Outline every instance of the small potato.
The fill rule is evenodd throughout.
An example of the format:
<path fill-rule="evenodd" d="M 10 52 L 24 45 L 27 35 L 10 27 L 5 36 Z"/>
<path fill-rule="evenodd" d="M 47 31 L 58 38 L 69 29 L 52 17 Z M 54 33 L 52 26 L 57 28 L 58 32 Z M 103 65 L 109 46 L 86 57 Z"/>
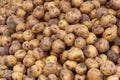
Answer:
<path fill-rule="evenodd" d="M 82 14 L 81 17 L 80 22 L 82 23 L 86 21 L 90 21 L 90 19 L 88 15 L 86 14 Z"/>
<path fill-rule="evenodd" d="M 68 59 L 65 63 L 64 61 L 63 67 L 64 69 L 68 69 L 72 71 L 74 71 L 77 65 L 77 62 L 69 60 Z"/>
<path fill-rule="evenodd" d="M 35 5 L 39 5 L 43 4 L 43 0 L 33 0 L 33 2 Z"/>
<path fill-rule="evenodd" d="M 95 6 L 95 8 L 99 8 L 101 5 L 99 1 L 97 0 L 93 0 L 92 2 Z"/>
<path fill-rule="evenodd" d="M 27 11 L 31 11 L 33 8 L 33 2 L 31 1 L 24 1 L 22 5 L 23 9 Z"/>
<path fill-rule="evenodd" d="M 59 28 L 64 30 L 67 25 L 68 27 L 68 22 L 66 20 L 62 19 L 58 22 L 58 24 Z"/>
<path fill-rule="evenodd" d="M 97 9 L 96 12 L 96 17 L 99 19 L 103 18 L 101 17 L 108 14 L 107 9 L 108 8 L 101 7 Z"/>
<path fill-rule="evenodd" d="M 120 55 L 113 51 L 114 50 L 109 50 L 107 53 L 107 55 L 108 59 L 109 59 L 115 63 L 117 62 L 120 56 Z"/>
<path fill-rule="evenodd" d="M 99 20 L 96 18 L 95 18 L 90 21 L 94 24 L 92 25 L 99 25 L 100 24 L 100 20 Z"/>
<path fill-rule="evenodd" d="M 51 55 L 47 57 L 45 61 L 46 65 L 48 63 L 53 63 L 57 64 L 57 58 L 58 57 L 54 56 Z"/>
<path fill-rule="evenodd" d="M 41 67 L 40 67 L 36 65 L 33 65 L 29 68 L 28 69 L 27 74 L 32 76 L 36 78 L 36 77 L 40 77 L 39 76 L 42 72 L 42 71 Z"/>
<path fill-rule="evenodd" d="M 105 28 L 109 27 L 113 24 L 115 24 L 117 19 L 116 18 L 115 16 L 111 15 L 106 15 L 102 16 L 100 20 L 100 24 Z"/>
<path fill-rule="evenodd" d="M 86 39 L 86 43 L 90 45 L 95 43 L 96 39 L 97 41 L 97 36 L 93 33 L 90 32 L 87 38 Z"/>
<path fill-rule="evenodd" d="M 92 31 L 95 35 L 99 35 L 103 33 L 104 32 L 104 28 L 100 25 L 95 25 L 92 27 Z"/>
<path fill-rule="evenodd" d="M 114 26 L 110 27 L 106 29 L 105 30 L 102 35 L 102 37 L 106 39 L 107 41 L 111 42 L 116 39 L 117 35 L 117 28 L 114 28 L 117 26 Z"/>
<path fill-rule="evenodd" d="M 4 70 L 4 75 L 2 76 L 8 80 L 12 80 L 12 75 L 13 71 L 11 70 Z"/>
<path fill-rule="evenodd" d="M 51 9 L 50 8 L 49 13 L 50 17 L 53 18 L 58 17 L 60 14 L 60 10 L 56 7 L 55 7 Z"/>
<path fill-rule="evenodd" d="M 59 16 L 59 20 L 65 19 L 65 13 L 61 13 Z"/>
<path fill-rule="evenodd" d="M 32 55 L 36 58 L 34 59 L 41 60 L 43 58 L 44 58 L 45 55 L 42 49 L 40 48 L 34 48 L 33 52 L 34 54 Z"/>
<path fill-rule="evenodd" d="M 37 6 L 34 10 L 32 14 L 33 16 L 39 19 L 41 19 L 44 15 L 45 13 L 44 8 L 41 4 L 40 6 Z"/>
<path fill-rule="evenodd" d="M 1 36 L 0 37 L 0 42 L 2 46 L 6 46 L 7 47 L 11 45 L 12 44 L 12 40 L 11 37 L 3 35 Z"/>
<path fill-rule="evenodd" d="M 31 49 L 36 48 L 39 46 L 39 40 L 38 39 L 34 39 L 30 41 L 29 40 L 30 46 Z"/>
<path fill-rule="evenodd" d="M 35 78 L 29 75 L 25 76 L 24 76 L 23 80 L 35 80 Z"/>
<path fill-rule="evenodd" d="M 120 79 L 120 65 L 118 65 L 120 64 L 116 65 L 116 73 L 115 73 Z"/>
<path fill-rule="evenodd" d="M 103 80 L 103 75 L 100 71 L 99 69 L 95 68 L 91 68 L 87 73 L 87 80 Z M 93 77 L 93 75 L 94 75 L 94 76 Z"/>
<path fill-rule="evenodd" d="M 102 38 L 101 38 L 97 40 L 96 39 L 94 46 L 95 44 L 95 46 L 98 50 L 100 52 L 107 52 L 105 51 L 109 50 L 110 47 L 108 41 L 106 39 Z"/>
<path fill-rule="evenodd" d="M 73 46 L 75 39 L 75 35 L 71 33 L 67 34 L 64 38 L 64 41 L 67 46 Z"/>
<path fill-rule="evenodd" d="M 21 61 L 22 60 L 23 60 L 26 55 L 27 54 L 25 50 L 19 49 L 19 50 L 15 52 L 14 57 L 15 55 L 16 59 Z"/>
<path fill-rule="evenodd" d="M 81 16 L 81 12 L 76 8 L 72 8 L 70 11 L 66 12 L 65 19 L 66 21 L 73 24 L 74 23 L 78 23 L 80 20 Z"/>
<path fill-rule="evenodd" d="M 6 30 L 8 26 L 2 25 L 0 25 L 0 34 L 1 34 Z"/>
<path fill-rule="evenodd" d="M 44 51 L 48 51 L 51 50 L 52 46 L 52 42 L 50 38 L 51 37 L 45 37 L 41 40 L 40 44 L 40 48 Z"/>
<path fill-rule="evenodd" d="M 78 37 L 75 39 L 74 46 L 81 49 L 82 49 L 86 46 L 86 42 L 84 38 L 80 37 Z"/>
<path fill-rule="evenodd" d="M 40 33 L 39 33 L 37 34 L 36 35 L 36 39 L 40 41 L 41 41 L 41 40 L 43 37 L 44 36 Z"/>
<path fill-rule="evenodd" d="M 41 23 L 39 23 L 35 24 L 32 28 L 32 32 L 35 33 L 39 33 L 43 31 L 44 27 L 45 26 Z"/>
<path fill-rule="evenodd" d="M 40 75 L 38 78 L 38 80 L 47 80 L 47 77 L 44 75 Z"/>
<path fill-rule="evenodd" d="M 119 54 L 120 50 L 119 46 L 115 45 L 112 45 L 111 48 L 112 52 L 113 51 L 117 54 Z"/>
<path fill-rule="evenodd" d="M 43 72 L 44 75 L 55 74 L 57 73 L 57 65 L 55 63 L 49 62 L 51 63 L 47 63 L 44 67 Z"/>
<path fill-rule="evenodd" d="M 9 54 L 14 54 L 17 50 L 21 49 L 22 45 L 21 44 L 18 40 L 14 40 L 11 45 L 9 49 Z"/>
<path fill-rule="evenodd" d="M 87 69 L 86 65 L 84 63 L 81 63 L 77 64 L 77 65 L 75 69 L 75 70 L 77 74 L 82 75 L 86 73 Z"/>
<path fill-rule="evenodd" d="M 15 80 L 23 80 L 23 74 L 20 72 L 13 72 L 12 75 L 12 79 Z"/>
<path fill-rule="evenodd" d="M 57 34 L 56 32 L 56 37 L 61 40 L 65 40 L 64 39 L 67 34 L 64 30 L 58 30 Z"/>
<path fill-rule="evenodd" d="M 55 24 L 54 24 L 52 25 L 51 25 L 49 29 L 50 29 L 51 33 L 56 34 L 59 30 L 59 26 Z"/>
<path fill-rule="evenodd" d="M 113 9 L 108 9 L 108 14 L 111 15 L 112 15 L 116 16 L 117 14 L 117 12 Z"/>
<path fill-rule="evenodd" d="M 114 41 L 114 44 L 119 46 L 120 44 L 120 37 L 118 35 L 117 37 Z"/>
<path fill-rule="evenodd" d="M 25 49 L 27 51 L 31 49 L 30 42 L 28 41 L 26 41 L 22 43 L 22 47 L 24 51 Z"/>
<path fill-rule="evenodd" d="M 75 25 L 69 25 L 65 27 L 65 31 L 68 33 L 72 33 L 74 30 Z"/>
<path fill-rule="evenodd" d="M 26 29 L 26 25 L 23 23 L 18 23 L 18 26 L 17 24 L 15 31 L 16 29 L 16 32 L 20 31 L 24 31 Z"/>
<path fill-rule="evenodd" d="M 89 34 L 89 32 L 88 28 L 84 25 L 80 24 L 76 24 L 76 27 L 74 29 L 74 33 L 78 36 L 85 38 L 87 38 Z"/>
<path fill-rule="evenodd" d="M 87 25 L 87 27 L 90 31 L 91 29 L 93 26 L 93 25 L 92 21 L 85 21 L 83 23 L 86 27 Z"/>
<path fill-rule="evenodd" d="M 36 65 L 42 68 L 45 66 L 45 62 L 41 60 L 37 60 L 35 63 L 35 65 Z"/>
<path fill-rule="evenodd" d="M 61 63 L 65 63 L 63 62 L 67 61 L 67 55 L 68 51 L 66 50 L 65 49 L 61 55 L 60 54 L 60 59 Z"/>
<path fill-rule="evenodd" d="M 58 80 L 58 78 L 55 74 L 52 74 L 48 75 L 48 80 Z"/>
<path fill-rule="evenodd" d="M 60 72 L 60 79 L 63 80 L 74 80 L 73 77 L 74 79 L 73 75 L 72 71 L 71 71 L 67 69 L 62 69 Z"/>
<path fill-rule="evenodd" d="M 17 16 L 22 18 L 26 15 L 26 11 L 22 8 L 16 8 L 16 13 L 15 11 L 16 15 Z"/>
<path fill-rule="evenodd" d="M 85 1 L 87 2 L 83 2 L 80 7 L 80 10 L 81 12 L 86 14 L 91 12 L 94 8 L 94 4 L 90 1 Z"/>
<path fill-rule="evenodd" d="M 28 54 L 28 56 L 27 54 L 23 60 L 23 64 L 27 67 L 28 67 L 32 66 L 35 62 L 35 58 L 31 55 Z"/>
<path fill-rule="evenodd" d="M 45 2 L 44 4 L 44 8 L 47 10 L 49 10 L 55 7 L 56 7 L 55 2 L 53 1 L 49 2 Z"/>
<path fill-rule="evenodd" d="M 120 7 L 120 0 L 110 0 L 110 2 L 111 6 L 115 9 L 119 9 Z"/>
<path fill-rule="evenodd" d="M 69 1 L 63 0 L 61 1 L 60 2 L 60 10 L 65 13 L 69 11 L 71 8 L 71 3 Z"/>
<path fill-rule="evenodd" d="M 9 51 L 9 47 L 0 47 L 0 56 L 8 55 Z"/>
<path fill-rule="evenodd" d="M 17 60 L 16 57 L 15 57 L 12 55 L 7 55 L 5 58 L 5 65 L 9 66 L 7 67 L 12 67 L 17 64 Z"/>
<path fill-rule="evenodd" d="M 43 36 L 48 37 L 52 36 L 51 35 L 51 32 L 49 28 L 50 27 L 45 27 L 43 31 Z"/>
<path fill-rule="evenodd" d="M 49 11 L 48 13 L 47 11 L 44 15 L 44 19 L 45 21 L 49 21 L 50 19 Z"/>
<path fill-rule="evenodd" d="M 116 75 L 112 75 L 108 77 L 107 80 L 119 80 L 119 77 Z"/>
<path fill-rule="evenodd" d="M 72 5 L 76 7 L 80 7 L 80 6 L 83 2 L 83 0 L 72 0 Z"/>
<path fill-rule="evenodd" d="M 84 61 L 84 57 L 85 58 L 83 53 L 81 49 L 73 47 L 73 48 L 70 49 L 67 54 L 68 56 L 69 61 L 70 60 L 79 61 Z"/>
<path fill-rule="evenodd" d="M 5 19 L 1 14 L 0 18 L 0 22 L 1 20 L 0 25 L 4 25 L 5 23 Z"/>
<path fill-rule="evenodd" d="M 62 53 L 63 52 L 65 48 L 65 44 L 62 40 L 58 39 L 54 41 L 52 45 L 52 50 L 57 53 Z"/>
<path fill-rule="evenodd" d="M 86 57 L 92 58 L 97 56 L 98 54 L 98 52 L 95 46 L 91 45 L 89 45 L 85 46 L 85 48 L 83 50 L 84 53 Z"/>
<path fill-rule="evenodd" d="M 26 71 L 26 69 L 24 65 L 20 63 L 16 64 L 13 68 L 13 71 L 16 72 L 20 72 L 24 74 Z"/>
<path fill-rule="evenodd" d="M 87 76 L 83 75 L 80 75 L 76 74 L 75 76 L 75 80 L 85 80 L 85 77 Z"/>
<path fill-rule="evenodd" d="M 57 25 L 59 21 L 57 18 L 52 18 L 54 19 L 50 19 L 48 22 L 48 23 L 50 26 L 53 25 Z"/>
<path fill-rule="evenodd" d="M 107 61 L 100 66 L 100 70 L 104 75 L 109 76 L 115 73 L 116 72 L 116 68 L 114 63 L 111 61 Z"/>
<path fill-rule="evenodd" d="M 11 35 L 11 39 L 15 40 L 16 39 L 20 42 L 24 42 L 23 36 L 23 32 L 16 32 L 18 33 L 14 33 Z"/>
<path fill-rule="evenodd" d="M 89 16 L 91 20 L 92 19 L 96 18 L 97 14 L 96 16 L 96 11 L 98 10 L 94 9 L 90 12 Z"/>
<path fill-rule="evenodd" d="M 32 31 L 30 30 L 26 30 L 25 32 L 24 30 L 23 36 L 24 40 L 27 40 L 28 41 L 33 39 L 34 37 L 34 35 Z"/>
<path fill-rule="evenodd" d="M 101 3 L 99 4 L 105 4 L 107 0 L 97 0 Z"/>
<path fill-rule="evenodd" d="M 98 68 L 99 66 L 98 62 L 93 58 L 87 58 L 85 61 L 86 66 L 90 69 L 93 68 Z"/>

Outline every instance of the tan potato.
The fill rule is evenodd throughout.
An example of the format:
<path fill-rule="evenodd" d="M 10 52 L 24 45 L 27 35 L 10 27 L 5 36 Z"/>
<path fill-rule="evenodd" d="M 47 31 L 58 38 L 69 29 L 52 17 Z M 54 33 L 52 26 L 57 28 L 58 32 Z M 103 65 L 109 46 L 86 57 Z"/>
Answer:
<path fill-rule="evenodd" d="M 114 63 L 111 61 L 107 61 L 100 66 L 100 70 L 104 75 L 109 76 L 115 73 L 116 72 L 116 68 Z"/>
<path fill-rule="evenodd" d="M 65 20 L 70 23 L 78 23 L 80 21 L 81 13 L 77 8 L 73 8 L 67 12 L 65 16 Z"/>
<path fill-rule="evenodd" d="M 82 80 L 86 80 L 85 79 L 86 76 L 84 75 L 80 75 L 76 74 L 75 76 L 75 80 L 80 80 L 78 79 Z"/>
<path fill-rule="evenodd" d="M 35 78 L 29 75 L 28 75 L 24 77 L 23 80 L 35 80 Z"/>
<path fill-rule="evenodd" d="M 120 0 L 110 0 L 110 2 L 111 6 L 115 9 L 119 9 L 120 7 Z"/>
<path fill-rule="evenodd" d="M 56 32 L 56 37 L 61 40 L 65 40 L 64 39 L 67 34 L 64 30 L 58 30 L 57 34 Z"/>
<path fill-rule="evenodd" d="M 72 0 L 72 5 L 76 7 L 80 7 L 83 2 L 83 0 Z"/>
<path fill-rule="evenodd" d="M 12 75 L 12 79 L 14 80 L 18 79 L 16 80 L 23 80 L 23 74 L 20 72 L 13 72 Z"/>
<path fill-rule="evenodd" d="M 51 80 L 58 80 L 58 77 L 54 74 L 50 74 L 49 76 L 48 74 L 48 79 Z"/>
<path fill-rule="evenodd" d="M 32 31 L 30 30 L 26 30 L 25 32 L 24 30 L 23 36 L 24 40 L 28 40 L 27 41 L 34 39 L 34 35 Z"/>
<path fill-rule="evenodd" d="M 40 75 L 38 78 L 38 80 L 47 80 L 47 77 L 44 75 Z"/>
<path fill-rule="evenodd" d="M 92 27 L 92 31 L 95 35 L 99 35 L 103 33 L 104 32 L 104 28 L 100 25 L 95 25 Z"/>
<path fill-rule="evenodd" d="M 77 64 L 77 65 L 75 69 L 76 73 L 80 75 L 84 75 L 87 71 L 87 67 L 84 63 L 81 63 Z"/>
<path fill-rule="evenodd" d="M 41 23 L 39 23 L 35 24 L 32 28 L 32 32 L 35 33 L 39 33 L 43 31 L 44 27 L 45 26 Z"/>
<path fill-rule="evenodd" d="M 108 77 L 107 80 L 119 80 L 119 77 L 116 75 L 112 75 Z"/>
<path fill-rule="evenodd" d="M 59 28 L 64 30 L 67 25 L 68 27 L 68 22 L 66 20 L 62 19 L 58 22 L 58 24 Z"/>
<path fill-rule="evenodd" d="M 103 80 L 103 75 L 99 69 L 95 68 L 91 68 L 87 73 L 87 80 Z M 94 75 L 94 76 L 93 77 L 93 75 Z"/>
<path fill-rule="evenodd" d="M 57 64 L 57 58 L 58 57 L 54 56 L 51 55 L 47 57 L 45 61 L 46 65 L 48 63 L 53 63 Z"/>
<path fill-rule="evenodd" d="M 31 11 L 33 8 L 33 2 L 31 1 L 24 1 L 22 5 L 23 9 L 27 11 Z"/>

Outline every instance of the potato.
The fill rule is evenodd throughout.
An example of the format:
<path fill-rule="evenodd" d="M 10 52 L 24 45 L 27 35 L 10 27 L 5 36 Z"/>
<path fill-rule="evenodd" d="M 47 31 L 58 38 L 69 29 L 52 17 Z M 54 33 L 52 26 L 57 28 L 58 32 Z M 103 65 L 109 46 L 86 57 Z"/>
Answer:
<path fill-rule="evenodd" d="M 44 15 L 45 14 L 44 11 L 45 13 L 44 8 L 41 4 L 41 6 L 37 6 L 34 10 L 32 14 L 33 16 L 39 19 L 41 19 Z"/>
<path fill-rule="evenodd" d="M 57 64 L 57 58 L 58 57 L 54 56 L 51 55 L 47 57 L 45 61 L 46 65 L 48 63 L 53 63 Z"/>
<path fill-rule="evenodd" d="M 22 5 L 23 9 L 27 11 L 31 11 L 33 8 L 33 2 L 31 1 L 24 1 Z"/>
<path fill-rule="evenodd" d="M 51 42 L 50 37 L 45 37 L 41 40 L 40 44 L 40 48 L 44 51 L 48 51 L 51 50 L 52 46 L 52 40 Z"/>
<path fill-rule="evenodd" d="M 75 35 L 71 33 L 66 35 L 65 34 L 64 41 L 67 46 L 73 46 L 75 39 Z"/>
<path fill-rule="evenodd" d="M 38 78 L 38 80 L 47 80 L 47 77 L 44 75 L 40 75 Z"/>
<path fill-rule="evenodd" d="M 64 50 L 62 54 L 60 56 L 60 60 L 63 64 L 67 59 L 67 55 L 68 51 L 66 50 Z"/>
<path fill-rule="evenodd" d="M 64 61 L 63 67 L 64 69 L 68 69 L 72 71 L 74 71 L 77 65 L 77 62 L 69 60 L 68 59 L 65 63 Z"/>
<path fill-rule="evenodd" d="M 82 50 L 78 48 L 73 47 L 73 48 L 70 49 L 67 54 L 69 60 L 80 61 L 84 61 L 85 57 Z"/>
<path fill-rule="evenodd" d="M 83 0 L 72 0 L 72 5 L 76 7 L 80 7 L 80 6 L 83 2 Z"/>
<path fill-rule="evenodd" d="M 116 75 L 112 75 L 108 77 L 107 80 L 119 80 L 118 76 Z"/>
<path fill-rule="evenodd" d="M 54 74 L 50 74 L 49 76 L 48 74 L 48 79 L 51 80 L 58 80 L 57 76 Z"/>
<path fill-rule="evenodd" d="M 85 25 L 81 24 L 76 24 L 75 28 L 74 29 L 74 33 L 78 36 L 85 38 L 87 38 L 89 34 L 89 30 L 88 29 Z"/>
<path fill-rule="evenodd" d="M 65 40 L 64 39 L 67 34 L 64 30 L 58 30 L 57 34 L 56 32 L 56 37 L 61 40 Z"/>
<path fill-rule="evenodd" d="M 29 69 L 28 67 L 27 74 L 32 76 L 36 78 L 36 77 L 40 77 L 39 76 L 42 72 L 42 71 L 41 67 L 40 67 L 36 65 L 32 65 Z"/>
<path fill-rule="evenodd" d="M 86 14 L 91 12 L 94 8 L 94 4 L 90 1 L 85 1 L 87 2 L 83 2 L 80 7 L 80 10 L 81 12 Z"/>
<path fill-rule="evenodd" d="M 59 28 L 64 30 L 67 25 L 68 27 L 68 22 L 66 20 L 62 19 L 58 22 L 58 24 Z"/>
<path fill-rule="evenodd" d="M 31 30 L 27 30 L 23 32 L 23 36 L 24 40 L 28 40 L 27 41 L 34 39 L 34 35 L 32 31 Z"/>
<path fill-rule="evenodd" d="M 19 63 L 17 64 L 13 67 L 13 71 L 16 72 L 20 72 L 24 74 L 26 72 L 26 68 L 23 64 Z"/>
<path fill-rule="evenodd" d="M 5 62 L 4 60 L 5 65 L 9 66 L 7 67 L 12 67 L 17 64 L 17 60 L 16 57 L 15 57 L 12 55 L 7 55 L 5 58 Z"/>
<path fill-rule="evenodd" d="M 74 23 L 78 23 L 80 20 L 81 16 L 81 12 L 76 8 L 71 8 L 73 9 L 69 9 L 71 10 L 67 12 L 65 16 L 65 20 L 68 22 L 73 24 Z"/>
<path fill-rule="evenodd" d="M 92 68 L 98 68 L 99 66 L 98 62 L 93 58 L 87 58 L 85 61 L 85 63 L 87 67 L 87 68 L 91 69 Z"/>
<path fill-rule="evenodd" d="M 86 42 L 84 38 L 80 37 L 78 37 L 75 39 L 74 46 L 81 49 L 82 49 L 86 46 Z"/>
<path fill-rule="evenodd" d="M 57 64 L 50 62 L 48 63 L 44 66 L 43 73 L 44 75 L 55 74 L 57 73 Z"/>
<path fill-rule="evenodd" d="M 52 18 L 54 19 L 50 19 L 48 22 L 48 23 L 50 26 L 53 25 L 57 25 L 59 21 L 57 18 Z"/>
<path fill-rule="evenodd" d="M 57 53 L 58 53 L 58 54 L 63 52 L 65 48 L 65 44 L 62 40 L 58 39 L 54 41 L 52 45 L 52 50 Z"/>
<path fill-rule="evenodd" d="M 77 65 L 75 69 L 76 73 L 80 75 L 84 75 L 87 71 L 87 67 L 84 63 L 81 63 L 77 64 Z"/>
<path fill-rule="evenodd" d="M 84 75 L 80 75 L 76 74 L 75 76 L 75 80 L 80 80 L 78 79 L 82 80 L 86 80 L 85 79 L 86 76 Z"/>
<path fill-rule="evenodd" d="M 43 4 L 43 0 L 33 0 L 33 2 L 35 5 L 39 5 Z"/>
<path fill-rule="evenodd" d="M 16 8 L 16 14 L 17 16 L 22 18 L 26 15 L 26 11 L 22 8 Z"/>
<path fill-rule="evenodd" d="M 96 40 L 94 46 L 95 44 L 95 46 L 98 50 L 100 52 L 107 52 L 105 51 L 109 50 L 110 47 L 108 41 L 106 39 L 102 38 Z"/>
<path fill-rule="evenodd" d="M 74 76 L 73 78 L 73 73 L 69 70 L 67 69 L 63 69 L 60 71 L 60 75 L 59 76 L 61 80 L 73 80 Z"/>
<path fill-rule="evenodd" d="M 24 77 L 23 80 L 35 80 L 35 78 L 29 75 L 28 75 Z"/>
<path fill-rule="evenodd" d="M 11 70 L 4 70 L 4 75 L 2 76 L 8 80 L 12 80 L 12 75 L 13 71 Z"/>
<path fill-rule="evenodd" d="M 111 6 L 115 9 L 119 9 L 120 7 L 120 0 L 110 0 L 110 2 Z"/>
<path fill-rule="evenodd" d="M 58 17 L 60 14 L 60 10 L 56 7 L 55 7 L 51 9 L 50 8 L 49 13 L 50 17 L 53 18 Z"/>
<path fill-rule="evenodd" d="M 2 56 L 7 55 L 9 52 L 9 47 L 0 47 L 0 53 L 1 51 L 0 56 Z"/>
<path fill-rule="evenodd" d="M 116 68 L 114 63 L 111 61 L 107 61 L 100 66 L 100 70 L 104 75 L 109 76 L 115 73 L 116 72 Z"/>
<path fill-rule="evenodd" d="M 18 79 L 16 80 L 23 80 L 23 74 L 20 72 L 13 72 L 12 75 L 12 79 L 14 80 Z"/>
<path fill-rule="evenodd" d="M 35 24 L 32 28 L 32 32 L 35 33 L 39 33 L 43 31 L 44 27 L 45 26 L 41 23 L 39 23 Z"/>
<path fill-rule="evenodd" d="M 87 73 L 87 80 L 103 80 L 103 75 L 99 69 L 95 68 L 91 68 Z M 93 75 L 94 75 L 94 76 L 93 77 Z"/>

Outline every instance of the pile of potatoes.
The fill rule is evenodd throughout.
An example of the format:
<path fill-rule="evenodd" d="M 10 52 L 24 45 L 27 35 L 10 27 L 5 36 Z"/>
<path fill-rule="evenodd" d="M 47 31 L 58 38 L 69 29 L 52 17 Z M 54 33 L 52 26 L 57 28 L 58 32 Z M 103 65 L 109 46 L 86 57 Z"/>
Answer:
<path fill-rule="evenodd" d="M 0 0 L 0 80 L 120 80 L 120 0 Z"/>

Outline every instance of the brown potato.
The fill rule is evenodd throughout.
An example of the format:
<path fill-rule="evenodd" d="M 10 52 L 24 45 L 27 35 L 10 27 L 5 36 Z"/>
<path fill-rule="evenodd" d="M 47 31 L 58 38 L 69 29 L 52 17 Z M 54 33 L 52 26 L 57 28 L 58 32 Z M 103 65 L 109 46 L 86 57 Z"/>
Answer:
<path fill-rule="evenodd" d="M 27 11 L 31 11 L 33 8 L 33 2 L 31 1 L 24 1 L 22 5 L 23 9 Z"/>
<path fill-rule="evenodd" d="M 76 7 L 80 7 L 83 2 L 83 0 L 72 0 L 72 5 Z"/>
<path fill-rule="evenodd" d="M 27 30 L 23 32 L 23 36 L 24 40 L 28 40 L 27 41 L 34 39 L 34 35 L 32 31 L 33 30 Z"/>
<path fill-rule="evenodd" d="M 111 6 L 115 9 L 119 9 L 120 7 L 120 0 L 110 0 L 110 2 Z"/>
<path fill-rule="evenodd" d="M 38 80 L 47 80 L 47 77 L 44 75 L 40 75 L 38 78 Z"/>
<path fill-rule="evenodd" d="M 52 50 L 57 53 L 62 53 L 63 52 L 65 48 L 65 44 L 62 40 L 58 39 L 54 41 L 52 45 Z"/>
<path fill-rule="evenodd" d="M 52 18 L 54 19 L 50 19 L 48 22 L 48 23 L 50 26 L 53 25 L 57 25 L 59 21 L 57 18 Z"/>
<path fill-rule="evenodd" d="M 87 67 L 84 63 L 81 63 L 77 64 L 77 65 L 75 69 L 76 73 L 80 75 L 82 75 L 86 73 L 87 71 Z"/>
<path fill-rule="evenodd" d="M 43 0 L 33 0 L 33 2 L 35 5 L 39 5 L 43 4 Z"/>
<path fill-rule="evenodd" d="M 57 64 L 57 57 L 52 55 L 51 55 L 47 57 L 45 61 L 46 65 L 48 63 L 53 63 Z"/>
<path fill-rule="evenodd" d="M 99 69 L 95 68 L 91 68 L 87 73 L 87 80 L 103 80 L 103 75 L 100 71 Z M 93 77 L 93 75 L 94 75 L 94 76 Z"/>
<path fill-rule="evenodd" d="M 40 44 L 40 48 L 44 51 L 48 51 L 51 50 L 52 46 L 52 42 L 50 38 L 51 37 L 45 37 L 41 40 Z"/>
<path fill-rule="evenodd" d="M 35 63 L 35 65 L 40 66 L 38 67 L 44 68 L 45 64 L 45 62 L 41 60 L 37 60 Z"/>
<path fill-rule="evenodd" d="M 12 75 L 13 71 L 11 70 L 4 70 L 4 75 L 2 76 L 8 80 L 12 80 Z"/>
<path fill-rule="evenodd" d="M 65 40 L 64 39 L 67 34 L 66 31 L 62 30 L 58 30 L 56 34 L 56 37 L 61 40 Z"/>
<path fill-rule="evenodd" d="M 83 75 L 80 75 L 76 74 L 75 76 L 75 80 L 85 80 L 85 77 L 87 76 Z"/>
<path fill-rule="evenodd" d="M 52 74 L 48 75 L 48 80 L 58 80 L 58 78 L 55 74 Z"/>
<path fill-rule="evenodd" d="M 16 80 L 23 80 L 23 74 L 20 72 L 13 72 L 12 75 L 12 79 L 14 80 L 18 79 Z"/>
<path fill-rule="evenodd" d="M 32 32 L 35 33 L 39 33 L 43 31 L 44 27 L 45 26 L 41 23 L 39 23 L 35 24 L 32 28 Z"/>
<path fill-rule="evenodd" d="M 86 57 L 91 57 L 89 58 L 96 57 L 98 54 L 98 52 L 95 46 L 91 45 L 89 45 L 85 46 L 85 48 L 83 50 L 84 53 Z"/>
<path fill-rule="evenodd" d="M 67 12 L 65 16 L 65 20 L 70 23 L 78 23 L 80 21 L 81 13 L 77 8 L 72 8 L 71 10 Z"/>
<path fill-rule="evenodd" d="M 35 80 L 35 78 L 29 75 L 28 75 L 24 77 L 23 80 Z"/>
<path fill-rule="evenodd" d="M 104 28 L 100 25 L 95 25 L 92 27 L 92 31 L 95 35 L 99 35 L 103 33 L 104 32 Z"/>
<path fill-rule="evenodd" d="M 100 70 L 104 75 L 109 76 L 115 73 L 116 72 L 116 68 L 114 63 L 111 61 L 107 61 L 100 66 Z"/>
<path fill-rule="evenodd" d="M 60 71 L 60 75 L 59 76 L 61 80 L 73 80 L 74 76 L 73 78 L 73 73 L 69 70 L 67 69 L 63 69 Z"/>

